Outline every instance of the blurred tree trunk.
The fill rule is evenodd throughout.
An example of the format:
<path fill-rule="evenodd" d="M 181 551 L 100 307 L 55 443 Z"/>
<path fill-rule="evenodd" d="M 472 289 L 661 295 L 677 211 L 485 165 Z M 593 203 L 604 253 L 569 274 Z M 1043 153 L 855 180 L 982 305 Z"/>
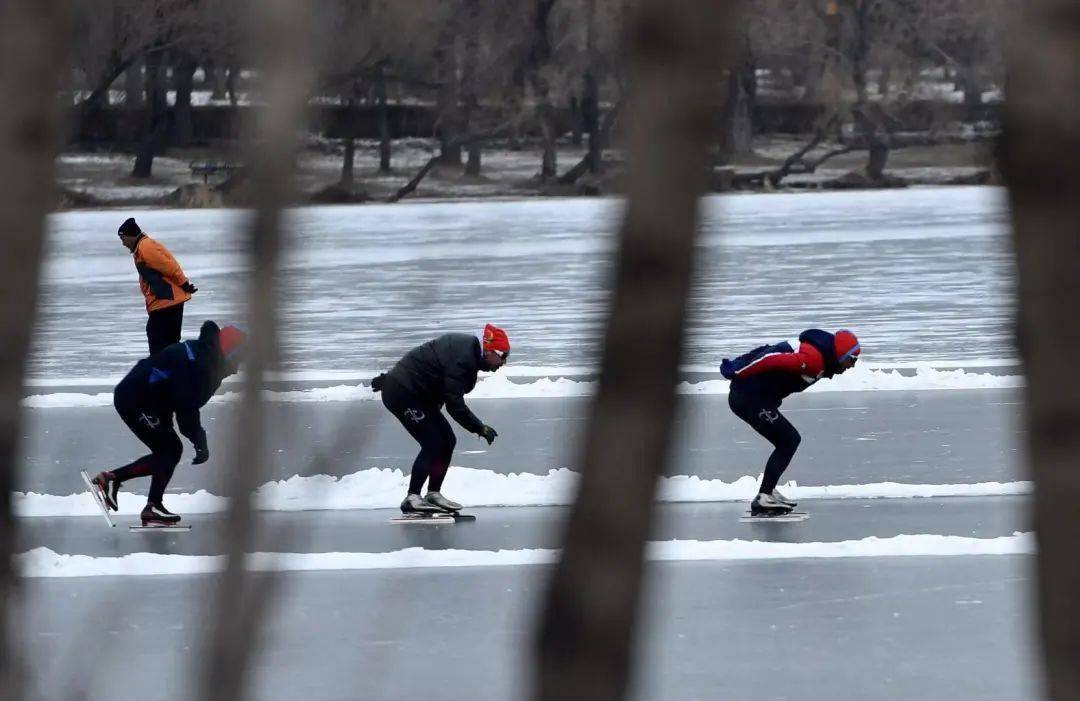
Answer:
<path fill-rule="evenodd" d="M 581 116 L 584 129 L 589 135 L 588 150 L 589 158 L 588 162 L 589 172 L 596 175 L 602 172 L 602 155 L 604 135 L 600 133 L 599 83 L 596 73 L 596 0 L 588 0 L 586 7 L 586 52 L 588 56 L 588 64 L 583 81 L 583 91 L 581 107 Z"/>
<path fill-rule="evenodd" d="M 24 646 L 20 639 L 31 635 L 16 624 L 20 600 L 19 584 L 12 562 L 17 526 L 12 509 L 12 493 L 16 483 L 16 459 L 21 420 L 20 409 L 27 351 L 30 345 L 38 291 L 40 265 L 46 233 L 46 216 L 54 204 L 55 188 L 53 165 L 62 137 L 58 80 L 68 66 L 66 50 L 69 46 L 67 4 L 62 0 L 7 0 L 0 4 L 0 95 L 19 97 L 0 101 L 0 232 L 0 327 L 4 330 L 0 347 L 0 685 L 5 699 L 16 701 L 24 696 Z"/>
<path fill-rule="evenodd" d="M 644 546 L 651 529 L 655 487 L 667 461 L 692 267 L 698 199 L 706 191 L 710 144 L 717 118 L 709 100 L 700 99 L 716 85 L 730 49 L 736 3 L 689 0 L 644 0 L 628 26 L 632 94 L 626 107 L 627 204 L 597 396 L 580 461 L 583 473 L 579 492 L 570 515 L 562 557 L 551 580 L 538 636 L 539 653 L 536 697 L 547 700 L 583 699 L 606 701 L 623 698 L 628 686 L 643 572 Z"/>
<path fill-rule="evenodd" d="M 1025 370 L 1029 462 L 1035 485 L 1034 514 L 1038 548 L 1038 586 L 1042 641 L 1050 698 L 1056 701 L 1080 699 L 1080 560 L 1076 552 L 1080 529 L 1080 378 L 1070 365 L 1080 345 L 1080 324 L 1075 313 L 1080 306 L 1080 161 L 1075 156 L 1080 146 L 1080 18 L 1074 0 L 1034 0 L 1026 4 L 1026 18 L 1018 29 L 1010 59 L 1007 96 L 1004 171 L 1009 188 L 1018 271 L 1018 346 Z"/>
<path fill-rule="evenodd" d="M 261 96 L 269 107 L 256 113 L 254 137 L 249 139 L 247 161 L 255 203 L 249 248 L 254 270 L 247 293 L 250 337 L 245 362 L 244 390 L 235 435 L 245 437 L 237 443 L 226 485 L 230 503 L 227 518 L 226 567 L 217 584 L 217 590 L 208 617 L 210 624 L 204 652 L 201 698 L 210 701 L 241 701 L 249 696 L 249 672 L 258 649 L 261 620 L 267 611 L 276 579 L 270 574 L 254 575 L 245 570 L 245 557 L 256 541 L 258 524 L 251 506 L 252 491 L 260 484 L 267 459 L 263 442 L 265 418 L 261 394 L 265 369 L 276 361 L 277 349 L 276 300 L 270 291 L 280 289 L 276 282 L 279 255 L 285 235 L 281 207 L 292 201 L 293 175 L 297 145 L 295 136 L 302 125 L 307 93 L 311 84 L 309 53 L 305 42 L 310 33 L 305 5 L 287 0 L 259 0 L 250 4 L 250 65 L 256 66 L 264 77 Z"/>

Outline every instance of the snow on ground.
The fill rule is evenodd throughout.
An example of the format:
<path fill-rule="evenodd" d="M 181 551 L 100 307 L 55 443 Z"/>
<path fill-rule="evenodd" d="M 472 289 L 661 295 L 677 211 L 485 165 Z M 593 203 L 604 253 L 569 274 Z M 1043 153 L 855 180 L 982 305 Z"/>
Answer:
<path fill-rule="evenodd" d="M 652 561 L 696 561 L 763 560 L 803 558 L 840 558 L 1034 554 L 1035 542 L 1032 533 L 1016 533 L 1010 536 L 983 538 L 921 534 L 834 542 L 790 543 L 735 540 L 649 542 L 645 556 Z M 320 553 L 250 553 L 247 568 L 260 571 L 377 570 L 412 568 L 493 567 L 551 564 L 557 561 L 559 551 L 550 549 L 523 549 L 491 551 L 446 549 L 432 550 L 417 547 L 383 553 L 342 552 Z M 225 563 L 225 556 L 208 556 L 142 553 L 111 557 L 59 554 L 47 548 L 40 547 L 15 556 L 16 568 L 23 577 L 52 578 L 197 574 L 222 571 Z"/>
<path fill-rule="evenodd" d="M 266 483 L 254 492 L 258 509 L 273 511 L 289 511 L 397 508 L 408 485 L 408 476 L 397 469 L 370 468 L 340 478 L 326 475 L 299 477 Z M 566 468 L 554 469 L 545 475 L 527 474 L 502 474 L 487 470 L 454 466 L 447 476 L 447 488 L 457 493 L 468 494 L 471 507 L 570 505 L 576 492 L 579 474 Z M 1030 494 L 1031 484 L 1025 481 L 966 484 L 906 484 L 891 482 L 872 484 L 805 486 L 790 481 L 780 486 L 788 497 L 799 500 L 822 499 L 914 498 L 1023 495 Z M 731 482 L 681 475 L 659 478 L 657 500 L 663 502 L 719 502 L 748 500 L 755 492 L 761 476 L 744 476 Z M 17 514 L 26 517 L 87 516 L 99 514 L 99 510 L 88 493 L 82 492 L 65 496 L 15 492 L 14 507 Z M 200 490 L 193 494 L 169 494 L 169 505 L 175 512 L 188 514 L 221 512 L 227 508 L 227 499 Z M 140 498 L 121 491 L 121 514 L 138 514 L 144 502 Z"/>

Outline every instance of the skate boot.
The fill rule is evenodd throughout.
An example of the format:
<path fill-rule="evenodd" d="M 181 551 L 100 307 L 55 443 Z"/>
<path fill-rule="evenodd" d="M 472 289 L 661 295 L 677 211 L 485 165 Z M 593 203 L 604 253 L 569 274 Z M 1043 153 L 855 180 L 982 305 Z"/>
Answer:
<path fill-rule="evenodd" d="M 428 491 L 424 498 L 425 502 L 429 504 L 437 507 L 441 510 L 449 512 L 456 512 L 461 510 L 462 506 L 459 504 L 446 498 L 439 491 Z"/>
<path fill-rule="evenodd" d="M 400 508 L 403 513 L 408 514 L 412 513 L 431 514 L 443 513 L 444 510 L 434 505 L 427 502 L 418 494 L 409 494 L 401 504 Z"/>
<path fill-rule="evenodd" d="M 167 526 L 174 525 L 180 521 L 181 517 L 168 511 L 160 502 L 156 504 L 149 503 L 145 506 L 140 515 L 143 526 Z"/>
<path fill-rule="evenodd" d="M 784 503 L 779 501 L 771 494 L 759 493 L 751 503 L 750 512 L 752 516 L 759 516 L 780 515 L 788 513 L 792 511 L 792 507 Z"/>
<path fill-rule="evenodd" d="M 119 482 L 110 471 L 101 472 L 91 480 L 92 484 L 98 489 L 103 502 L 107 508 L 113 511 L 118 511 L 118 496 Z"/>
<path fill-rule="evenodd" d="M 793 508 L 797 506 L 797 502 L 794 501 L 784 496 L 779 490 L 774 488 L 771 494 L 771 496 L 777 501 Z"/>

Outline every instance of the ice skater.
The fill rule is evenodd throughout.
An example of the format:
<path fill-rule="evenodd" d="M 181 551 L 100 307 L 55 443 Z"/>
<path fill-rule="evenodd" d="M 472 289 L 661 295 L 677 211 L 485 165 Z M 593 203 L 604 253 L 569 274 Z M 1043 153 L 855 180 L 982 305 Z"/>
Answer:
<path fill-rule="evenodd" d="M 136 364 L 114 390 L 114 406 L 124 423 L 152 452 L 127 465 L 99 473 L 91 481 L 108 509 L 118 511 L 118 490 L 124 482 L 137 477 L 151 476 L 151 482 L 146 504 L 140 515 L 143 525 L 171 525 L 180 521 L 180 516 L 168 511 L 162 503 L 164 492 L 182 455 L 182 444 L 173 426 L 173 415 L 181 433 L 191 441 L 195 451 L 192 464 L 201 464 L 210 459 L 206 433 L 201 424 L 199 411 L 215 393 L 224 378 L 235 373 L 246 341 L 246 333 L 234 326 L 218 327 L 213 321 L 205 321 L 198 339 L 173 344 Z"/>
<path fill-rule="evenodd" d="M 800 334 L 798 352 L 787 343 L 762 346 L 734 359 L 722 361 L 721 374 L 731 381 L 728 401 L 732 411 L 773 445 L 774 449 L 767 461 L 758 493 L 751 503 L 751 515 L 775 515 L 790 512 L 797 504 L 783 496 L 776 487 L 801 441 L 800 434 L 779 410 L 782 401 L 791 394 L 802 391 L 822 378 L 831 378 L 854 366 L 861 351 L 859 340 L 850 330 L 842 329 L 833 334 L 817 329 L 809 329 Z"/>
<path fill-rule="evenodd" d="M 127 218 L 118 229 L 118 235 L 123 245 L 131 251 L 140 280 L 140 287 L 145 299 L 148 316 L 146 331 L 150 356 L 172 344 L 180 341 L 181 336 L 184 305 L 197 290 L 185 275 L 178 262 L 164 245 L 146 235 L 133 218 Z"/>
<path fill-rule="evenodd" d="M 506 363 L 511 349 L 507 334 L 498 327 L 487 324 L 481 337 L 460 333 L 445 334 L 410 350 L 391 370 L 373 379 L 372 390 L 381 392 L 384 405 L 421 446 L 413 465 L 407 494 L 400 507 L 403 513 L 459 512 L 462 506 L 441 495 L 441 488 L 457 441 L 453 429 L 441 412 L 443 404 L 452 418 L 466 430 L 483 437 L 490 446 L 498 434 L 494 429 L 477 418 L 464 402 L 464 395 L 474 390 L 479 370 L 496 371 Z M 424 497 L 419 496 L 426 480 L 429 490 Z"/>

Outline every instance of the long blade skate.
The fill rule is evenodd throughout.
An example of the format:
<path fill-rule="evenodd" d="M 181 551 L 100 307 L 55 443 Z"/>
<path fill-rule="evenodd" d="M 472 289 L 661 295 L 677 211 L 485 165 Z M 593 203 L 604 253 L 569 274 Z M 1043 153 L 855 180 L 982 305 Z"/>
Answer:
<path fill-rule="evenodd" d="M 110 516 L 107 508 L 96 486 L 92 483 L 90 478 L 85 470 L 81 470 L 80 474 L 88 489 L 94 501 L 99 508 L 105 520 L 109 527 L 116 527 Z"/>
<path fill-rule="evenodd" d="M 186 532 L 191 531 L 192 527 L 190 524 L 176 525 L 160 524 L 162 525 L 133 525 L 129 526 L 129 531 L 179 531 Z"/>
<path fill-rule="evenodd" d="M 739 518 L 740 522 L 747 523 L 770 522 L 798 522 L 803 521 L 810 517 L 807 512 L 791 511 L 782 513 L 772 514 L 765 513 L 755 514 L 747 512 Z"/>
<path fill-rule="evenodd" d="M 463 514 L 455 512 L 438 512 L 436 513 L 407 513 L 390 519 L 390 523 L 407 524 L 423 524 L 427 525 L 450 524 L 461 522 L 470 522 L 476 520 L 476 516 L 469 514 Z"/>

